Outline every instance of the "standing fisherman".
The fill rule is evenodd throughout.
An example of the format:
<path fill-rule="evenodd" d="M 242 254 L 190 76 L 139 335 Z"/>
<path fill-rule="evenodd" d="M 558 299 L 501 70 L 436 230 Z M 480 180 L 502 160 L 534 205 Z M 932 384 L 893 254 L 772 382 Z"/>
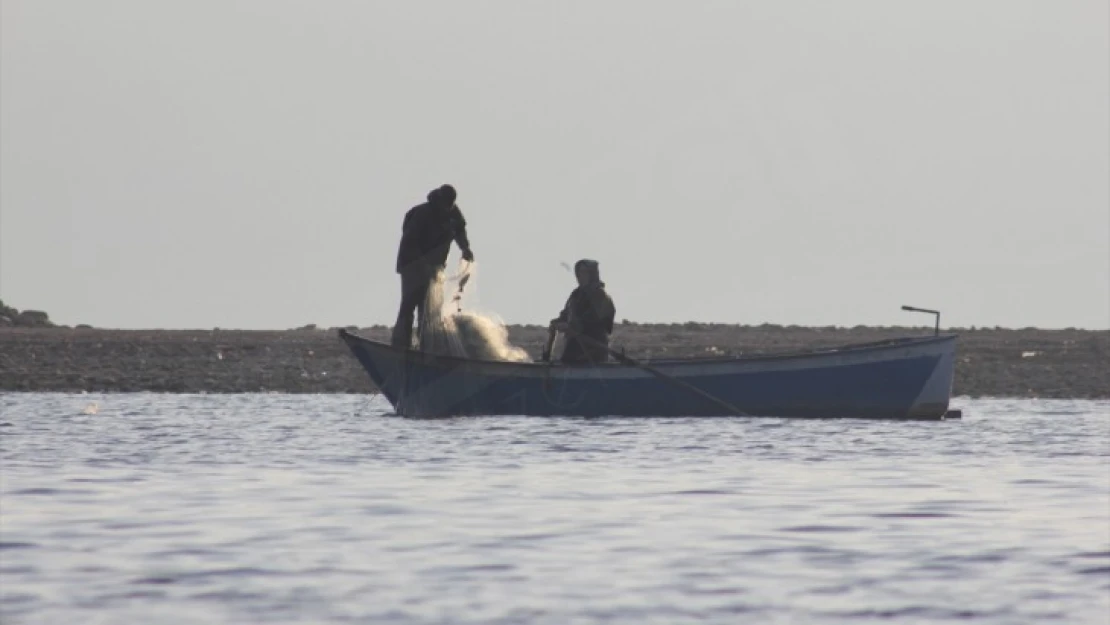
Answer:
<path fill-rule="evenodd" d="M 444 269 L 452 240 L 460 247 L 464 261 L 472 262 L 474 258 L 466 233 L 466 223 L 460 209 L 455 203 L 457 196 L 456 190 L 450 185 L 445 184 L 427 194 L 427 202 L 412 208 L 406 214 L 403 223 L 403 232 L 398 252 L 396 271 L 401 277 L 402 296 L 397 319 L 392 335 L 393 347 L 411 348 L 414 312 L 418 313 L 421 322 L 425 319 L 424 303 L 430 284 L 440 270 Z"/>

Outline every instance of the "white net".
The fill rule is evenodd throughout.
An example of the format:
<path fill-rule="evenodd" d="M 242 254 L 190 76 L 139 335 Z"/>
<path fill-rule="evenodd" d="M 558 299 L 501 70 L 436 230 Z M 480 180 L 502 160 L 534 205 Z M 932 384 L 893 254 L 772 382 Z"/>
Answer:
<path fill-rule="evenodd" d="M 449 278 L 440 269 L 430 283 L 424 306 L 424 315 L 418 330 L 419 350 L 427 352 L 479 360 L 521 362 L 531 362 L 530 358 L 524 350 L 510 344 L 507 328 L 496 316 L 461 310 L 461 302 L 464 289 L 473 276 L 473 265 L 464 261 L 460 265 L 459 273 Z M 449 304 L 445 302 L 445 290 L 450 283 L 457 285 Z"/>

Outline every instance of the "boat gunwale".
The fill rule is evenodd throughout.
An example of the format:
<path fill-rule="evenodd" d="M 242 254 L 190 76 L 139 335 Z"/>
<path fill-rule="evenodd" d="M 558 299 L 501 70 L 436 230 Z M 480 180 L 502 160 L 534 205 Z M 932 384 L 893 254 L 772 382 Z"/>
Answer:
<path fill-rule="evenodd" d="M 771 354 L 759 354 L 735 356 L 699 357 L 685 357 L 665 359 L 641 360 L 643 364 L 653 366 L 691 365 L 769 362 L 846 354 L 856 354 L 954 341 L 958 334 L 941 334 L 936 336 L 905 337 L 802 351 Z M 546 369 L 558 368 L 579 369 L 636 369 L 636 366 L 610 362 L 586 366 L 565 364 L 556 362 L 519 362 L 476 359 L 401 349 L 388 343 L 367 338 L 341 328 L 338 332 L 341 339 L 350 346 L 352 342 L 369 344 L 379 350 L 389 352 L 399 358 L 416 358 L 421 364 L 467 366 L 473 365 L 500 366 L 505 368 Z"/>

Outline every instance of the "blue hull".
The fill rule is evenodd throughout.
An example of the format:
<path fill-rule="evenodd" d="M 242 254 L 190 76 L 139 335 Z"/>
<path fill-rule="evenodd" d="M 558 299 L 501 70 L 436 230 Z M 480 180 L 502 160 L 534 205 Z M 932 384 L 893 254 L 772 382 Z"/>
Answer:
<path fill-rule="evenodd" d="M 728 414 L 720 405 L 635 367 L 613 364 L 591 367 L 571 367 L 538 363 L 511 363 L 474 361 L 401 350 L 342 331 L 339 335 L 400 415 L 419 417 L 463 415 L 600 416 L 720 416 Z M 914 419 L 940 419 L 947 410 L 952 386 L 955 336 L 942 336 L 899 340 L 834 350 L 782 356 L 654 361 L 651 366 L 669 376 L 675 377 L 733 405 L 749 415 L 818 418 L 836 417 Z"/>

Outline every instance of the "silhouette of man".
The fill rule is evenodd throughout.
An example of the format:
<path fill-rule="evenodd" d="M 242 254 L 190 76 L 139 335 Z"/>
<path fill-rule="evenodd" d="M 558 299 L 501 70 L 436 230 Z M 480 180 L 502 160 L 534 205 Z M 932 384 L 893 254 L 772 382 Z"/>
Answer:
<path fill-rule="evenodd" d="M 473 261 L 474 257 L 467 237 L 465 220 L 459 207 L 455 203 L 458 194 L 452 185 L 445 184 L 428 193 L 426 202 L 412 208 L 405 214 L 401 241 L 399 246 L 396 269 L 401 278 L 402 296 L 396 324 L 393 329 L 391 342 L 395 347 L 410 348 L 415 311 L 422 323 L 425 314 L 424 303 L 430 283 L 435 277 L 437 272 L 445 267 L 452 240 L 456 243 L 462 252 L 463 259 Z"/>
<path fill-rule="evenodd" d="M 575 263 L 574 271 L 579 286 L 572 292 L 559 316 L 551 321 L 550 330 L 567 332 L 562 361 L 567 364 L 589 364 L 606 362 L 609 356 L 607 348 L 614 324 L 615 308 L 612 300 L 605 290 L 605 284 L 601 281 L 598 261 L 583 259 Z M 579 341 L 578 334 L 593 340 Z"/>

